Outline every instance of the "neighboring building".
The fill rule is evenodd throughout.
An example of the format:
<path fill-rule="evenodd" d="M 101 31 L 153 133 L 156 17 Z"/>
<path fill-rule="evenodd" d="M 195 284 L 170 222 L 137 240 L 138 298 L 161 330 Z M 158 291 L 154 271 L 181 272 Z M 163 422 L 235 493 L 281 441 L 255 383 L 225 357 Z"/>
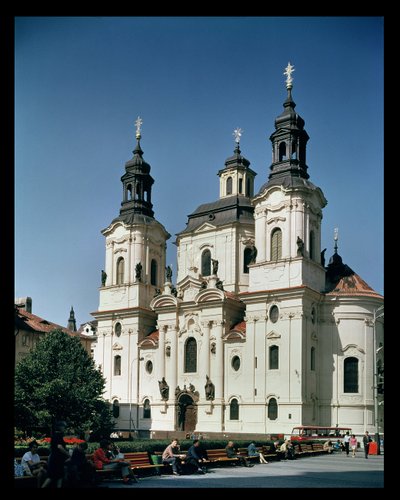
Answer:
<path fill-rule="evenodd" d="M 166 241 L 171 236 L 155 218 L 152 210 L 150 165 L 144 161 L 140 141 L 141 119 L 137 123 L 137 145 L 122 177 L 123 195 L 121 212 L 102 233 L 106 236 L 106 269 L 100 293 L 99 310 L 93 313 L 98 322 L 98 343 L 95 356 L 107 380 L 105 396 L 117 410 L 119 429 L 138 430 L 153 436 L 176 435 L 193 432 L 211 435 L 262 435 L 281 432 L 288 434 L 295 425 L 351 426 L 356 434 L 374 430 L 374 329 L 376 333 L 376 346 L 383 342 L 383 323 L 376 321 L 376 310 L 383 304 L 383 297 L 372 289 L 343 262 L 337 251 L 337 234 L 334 252 L 327 267 L 321 247 L 322 210 L 327 202 L 320 188 L 310 182 L 306 160 L 306 145 L 309 138 L 304 128 L 305 121 L 297 114 L 292 96 L 291 66 L 287 67 L 287 96 L 282 114 L 277 117 L 272 136 L 272 161 L 269 178 L 254 196 L 254 173 L 239 147 L 241 131 L 237 128 L 234 155 L 228 158 L 220 172 L 220 195 L 217 201 L 201 205 L 190 215 L 186 228 L 177 235 L 177 288 L 171 282 L 172 270 L 168 267 L 164 278 Z"/>
<path fill-rule="evenodd" d="M 40 339 L 53 330 L 58 329 L 72 336 L 79 336 L 81 342 L 83 346 L 90 355 L 92 339 L 71 330 L 32 314 L 32 299 L 28 297 L 25 299 L 15 299 L 15 361 L 16 363 L 28 355 L 31 350 L 35 348 Z M 71 309 L 73 314 L 73 309 Z M 70 318 L 71 321 L 71 313 Z"/>
<path fill-rule="evenodd" d="M 94 359 L 96 358 L 95 354 L 97 345 L 97 322 L 95 319 L 94 321 L 90 321 L 86 323 L 81 324 L 78 330 L 78 333 L 83 335 L 84 336 L 91 337 L 92 342 L 91 345 L 91 355 Z"/>

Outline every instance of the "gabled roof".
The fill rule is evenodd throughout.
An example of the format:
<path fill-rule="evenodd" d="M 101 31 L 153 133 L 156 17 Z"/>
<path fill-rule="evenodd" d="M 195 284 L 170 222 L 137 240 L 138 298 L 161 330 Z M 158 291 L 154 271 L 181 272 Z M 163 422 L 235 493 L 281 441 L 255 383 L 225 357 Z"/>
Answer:
<path fill-rule="evenodd" d="M 159 330 L 155 330 L 145 337 L 139 344 L 140 348 L 150 348 L 155 347 L 158 345 L 159 335 Z"/>
<path fill-rule="evenodd" d="M 33 331 L 39 333 L 48 333 L 56 329 L 60 330 L 67 334 L 71 336 L 75 336 L 87 338 L 87 336 L 82 335 L 57 324 L 51 322 L 33 314 L 26 311 L 22 309 L 17 309 L 15 316 L 15 325 L 18 329 L 23 330 Z"/>

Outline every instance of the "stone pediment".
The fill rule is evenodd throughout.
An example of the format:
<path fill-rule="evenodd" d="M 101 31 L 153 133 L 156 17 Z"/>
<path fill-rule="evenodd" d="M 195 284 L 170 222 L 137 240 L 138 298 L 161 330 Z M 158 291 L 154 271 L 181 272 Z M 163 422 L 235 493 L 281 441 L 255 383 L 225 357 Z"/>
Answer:
<path fill-rule="evenodd" d="M 195 233 L 199 233 L 208 231 L 217 229 L 215 228 L 217 227 L 207 222 L 204 222 L 200 227 L 195 230 Z"/>
<path fill-rule="evenodd" d="M 215 301 L 217 300 L 222 301 L 226 298 L 224 292 L 219 289 L 215 288 L 207 288 L 205 289 L 200 291 L 197 295 L 195 299 L 196 303 L 201 303 L 211 301 Z"/>
<path fill-rule="evenodd" d="M 194 301 L 195 297 L 198 293 L 202 285 L 202 281 L 197 278 L 188 275 L 182 280 L 177 284 L 178 293 L 178 297 L 184 301 Z"/>
<path fill-rule="evenodd" d="M 281 338 L 281 334 L 278 333 L 274 331 L 271 331 L 271 332 L 267 334 L 266 338 L 269 339 L 279 339 Z"/>
<path fill-rule="evenodd" d="M 346 352 L 348 356 L 349 355 L 357 355 L 359 351 L 359 353 L 365 354 L 365 351 L 360 347 L 355 344 L 347 344 L 343 349 L 342 347 L 342 352 Z"/>
<path fill-rule="evenodd" d="M 113 350 L 122 350 L 123 348 L 121 344 L 117 342 L 115 342 L 112 347 Z"/>
<path fill-rule="evenodd" d="M 174 296 L 169 294 L 169 295 L 164 294 L 166 295 L 158 295 L 157 297 L 153 298 L 151 302 L 150 303 L 150 307 L 153 309 L 170 306 L 176 307 L 178 303 L 178 299 Z"/>

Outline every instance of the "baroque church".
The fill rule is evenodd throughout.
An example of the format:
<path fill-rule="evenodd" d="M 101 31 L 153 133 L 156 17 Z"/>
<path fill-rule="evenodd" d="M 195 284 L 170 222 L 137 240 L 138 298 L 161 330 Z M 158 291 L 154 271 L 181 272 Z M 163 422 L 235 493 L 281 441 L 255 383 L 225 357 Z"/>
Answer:
<path fill-rule="evenodd" d="M 272 144 L 272 161 L 268 178 L 258 193 L 254 193 L 255 172 L 240 150 L 241 129 L 235 129 L 235 150 L 219 171 L 219 199 L 199 206 L 188 218 L 186 228 L 177 234 L 177 279 L 173 285 L 171 268 L 166 266 L 166 242 L 171 236 L 155 217 L 151 197 L 153 180 L 141 146 L 141 118 L 136 121 L 136 146 L 122 176 L 123 197 L 119 214 L 102 233 L 105 237 L 105 262 L 98 310 L 92 314 L 98 322 L 95 358 L 106 380 L 105 398 L 112 404 L 117 430 L 128 431 L 140 436 L 161 437 L 194 433 L 209 436 L 241 436 L 289 433 L 295 425 L 348 426 L 357 434 L 375 431 L 376 420 L 383 432 L 383 413 L 375 419 L 374 379 L 377 345 L 383 345 L 383 323 L 377 320 L 376 311 L 383 303 L 383 297 L 368 286 L 340 257 L 335 233 L 335 248 L 327 265 L 321 247 L 322 211 L 327 202 L 321 189 L 311 182 L 306 159 L 307 134 L 304 120 L 297 114 L 292 94 L 292 67 L 289 63 L 285 73 L 287 94 L 282 113 L 275 119 L 275 130 L 270 137 Z"/>

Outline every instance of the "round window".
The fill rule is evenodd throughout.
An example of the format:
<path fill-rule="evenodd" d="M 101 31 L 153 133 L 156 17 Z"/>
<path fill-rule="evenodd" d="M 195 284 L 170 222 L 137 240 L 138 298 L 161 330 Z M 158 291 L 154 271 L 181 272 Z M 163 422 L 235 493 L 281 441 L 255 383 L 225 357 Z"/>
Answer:
<path fill-rule="evenodd" d="M 115 334 L 118 338 L 121 334 L 121 332 L 122 328 L 120 323 L 116 323 L 115 326 Z"/>
<path fill-rule="evenodd" d="M 279 317 L 279 310 L 277 306 L 275 305 L 274 305 L 270 308 L 269 315 L 271 322 L 275 323 L 278 321 Z"/>
<path fill-rule="evenodd" d="M 148 360 L 145 366 L 147 373 L 151 374 L 153 370 L 153 365 L 152 361 Z"/>
<path fill-rule="evenodd" d="M 238 356 L 234 356 L 231 363 L 234 370 L 237 371 L 239 370 L 241 362 L 240 363 L 240 358 Z"/>

